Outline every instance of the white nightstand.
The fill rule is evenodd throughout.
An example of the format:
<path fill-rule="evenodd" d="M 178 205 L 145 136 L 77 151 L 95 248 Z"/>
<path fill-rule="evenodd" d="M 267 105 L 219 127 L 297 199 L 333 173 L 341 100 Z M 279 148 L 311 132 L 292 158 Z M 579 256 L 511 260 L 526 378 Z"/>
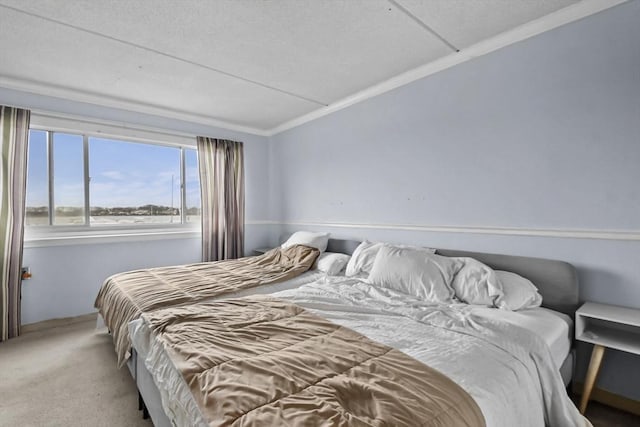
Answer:
<path fill-rule="evenodd" d="M 576 340 L 594 344 L 591 359 L 585 380 L 584 389 L 580 405 L 580 412 L 584 414 L 590 396 L 598 374 L 605 348 L 610 348 L 640 355 L 640 310 L 617 306 L 588 302 L 576 311 L 575 336 Z"/>

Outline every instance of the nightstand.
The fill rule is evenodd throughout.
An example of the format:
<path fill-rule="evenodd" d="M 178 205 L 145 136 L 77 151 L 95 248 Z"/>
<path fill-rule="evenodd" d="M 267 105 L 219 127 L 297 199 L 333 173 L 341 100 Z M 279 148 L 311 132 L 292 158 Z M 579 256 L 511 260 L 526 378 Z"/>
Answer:
<path fill-rule="evenodd" d="M 254 256 L 261 255 L 274 248 L 267 247 L 265 248 L 257 248 L 253 250 L 253 254 Z"/>
<path fill-rule="evenodd" d="M 576 340 L 594 344 L 590 362 L 585 381 L 583 394 L 580 405 L 580 412 L 584 414 L 589 399 L 598 374 L 605 348 L 610 348 L 640 355 L 640 310 L 618 306 L 587 302 L 576 311 L 575 336 Z"/>

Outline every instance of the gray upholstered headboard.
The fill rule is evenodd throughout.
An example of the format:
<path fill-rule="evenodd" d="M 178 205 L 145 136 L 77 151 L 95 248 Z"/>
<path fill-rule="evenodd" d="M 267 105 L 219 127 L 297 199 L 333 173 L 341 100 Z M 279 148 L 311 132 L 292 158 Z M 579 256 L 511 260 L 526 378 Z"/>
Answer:
<path fill-rule="evenodd" d="M 339 239 L 329 238 L 327 247 L 326 251 L 329 252 L 343 253 L 348 255 L 352 255 L 354 251 L 362 241 Z M 280 243 L 285 242 L 289 237 L 291 233 L 285 233 L 280 236 Z"/>
<path fill-rule="evenodd" d="M 543 307 L 564 313 L 574 318 L 575 312 L 579 306 L 579 293 L 577 272 L 574 266 L 562 261 L 528 257 L 444 249 L 438 249 L 437 254 L 453 257 L 472 257 L 486 264 L 495 270 L 503 270 L 516 273 L 530 280 L 535 284 L 543 298 Z M 334 239 L 330 238 L 328 244 L 327 251 L 345 253 L 351 255 L 360 242 L 353 240 Z M 286 240 L 287 236 L 281 241 Z"/>
<path fill-rule="evenodd" d="M 562 261 L 536 258 L 455 250 L 438 249 L 437 253 L 445 256 L 456 257 L 471 257 L 476 259 L 496 270 L 503 270 L 516 273 L 532 281 L 538 289 L 543 298 L 543 307 L 564 313 L 573 318 L 579 304 L 579 293 L 577 272 L 574 266 Z"/>
<path fill-rule="evenodd" d="M 348 255 L 352 255 L 354 251 L 358 246 L 361 242 L 360 241 L 350 240 L 334 239 L 330 238 L 328 242 L 327 251 L 332 252 L 343 253 Z"/>

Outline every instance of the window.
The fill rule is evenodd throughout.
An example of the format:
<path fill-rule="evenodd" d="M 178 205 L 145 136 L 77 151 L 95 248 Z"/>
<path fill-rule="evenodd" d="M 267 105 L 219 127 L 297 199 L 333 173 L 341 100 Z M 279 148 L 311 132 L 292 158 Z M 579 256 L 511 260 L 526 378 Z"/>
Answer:
<path fill-rule="evenodd" d="M 47 132 L 41 131 L 31 130 L 29 137 L 28 160 L 26 202 L 27 207 L 25 221 L 25 225 L 46 225 L 50 224 L 49 212 L 48 167 L 48 137 Z"/>
<path fill-rule="evenodd" d="M 174 224 L 200 223 L 200 194 L 197 153 L 194 148 L 112 139 L 79 134 L 38 130 L 31 129 L 30 134 L 28 160 L 26 226 L 106 227 L 110 226 L 125 227 L 145 225 L 165 227 Z"/>
<path fill-rule="evenodd" d="M 198 164 L 197 151 L 195 150 L 187 150 L 185 153 L 185 192 L 186 222 L 191 223 L 200 223 L 201 207 L 201 199 Z"/>
<path fill-rule="evenodd" d="M 53 133 L 52 138 L 52 155 L 51 176 L 53 180 L 52 192 L 54 196 L 53 201 L 53 225 L 82 225 L 85 221 L 83 149 L 83 135 L 76 135 L 60 133 Z"/>

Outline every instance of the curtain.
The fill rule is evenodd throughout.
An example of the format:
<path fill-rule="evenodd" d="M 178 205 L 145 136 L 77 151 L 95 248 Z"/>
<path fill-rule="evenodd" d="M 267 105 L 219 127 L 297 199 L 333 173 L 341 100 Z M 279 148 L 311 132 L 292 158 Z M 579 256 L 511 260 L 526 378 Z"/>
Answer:
<path fill-rule="evenodd" d="M 197 137 L 202 209 L 201 215 L 202 221 L 202 253 L 203 261 L 212 261 L 235 258 L 244 256 L 244 206 L 245 202 L 244 189 L 244 174 L 243 143 L 234 141 L 203 137 Z"/>
<path fill-rule="evenodd" d="M 0 169 L 0 253 L 2 261 L 0 273 L 0 342 L 19 335 L 20 331 L 20 317 L 21 271 L 26 190 L 27 150 L 30 115 L 29 111 L 0 105 L 0 147 L 2 154 Z"/>

